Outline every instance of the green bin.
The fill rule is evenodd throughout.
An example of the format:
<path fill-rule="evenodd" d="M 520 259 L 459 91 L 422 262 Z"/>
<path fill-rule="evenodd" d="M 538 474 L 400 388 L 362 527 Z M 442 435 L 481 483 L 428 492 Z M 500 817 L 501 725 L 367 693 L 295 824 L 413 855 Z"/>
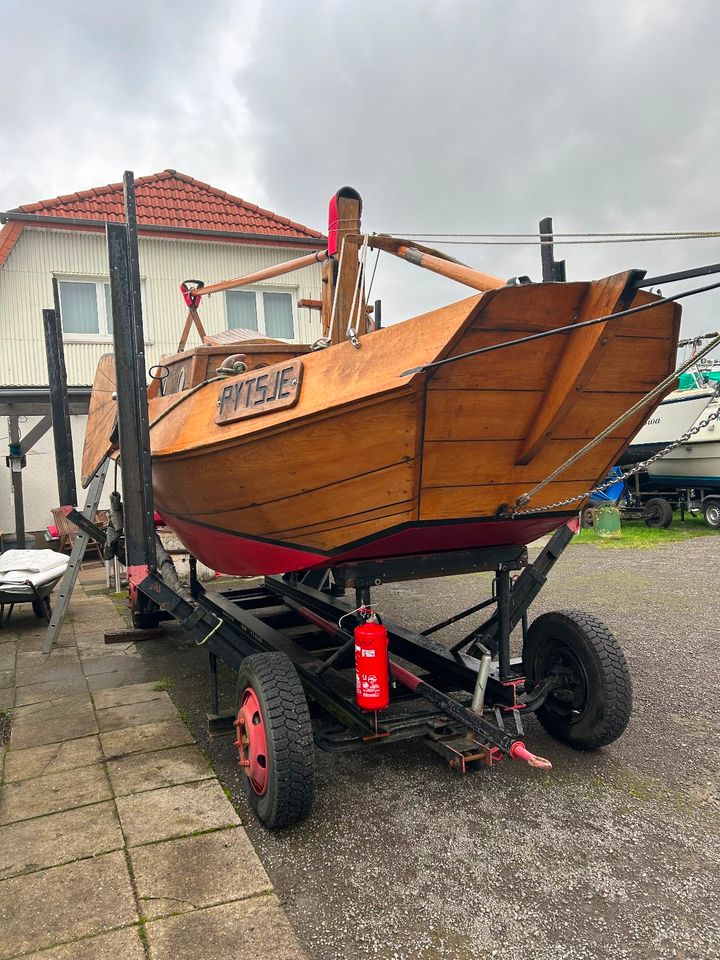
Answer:
<path fill-rule="evenodd" d="M 619 538 L 622 536 L 620 512 L 616 506 L 608 505 L 595 508 L 595 513 L 594 530 L 598 536 L 608 538 Z"/>

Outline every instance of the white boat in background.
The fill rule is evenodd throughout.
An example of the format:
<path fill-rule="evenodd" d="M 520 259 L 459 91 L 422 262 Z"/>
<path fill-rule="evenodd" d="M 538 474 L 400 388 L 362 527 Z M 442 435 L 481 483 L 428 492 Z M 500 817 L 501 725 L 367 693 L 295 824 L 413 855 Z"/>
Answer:
<path fill-rule="evenodd" d="M 681 437 L 703 416 L 706 409 L 716 396 L 716 386 L 703 385 L 674 391 L 666 397 L 631 442 L 620 461 L 621 465 L 636 463 L 648 459 L 656 454 L 664 447 Z M 717 439 L 720 442 L 720 427 Z"/>
<path fill-rule="evenodd" d="M 660 459 L 649 465 L 648 472 L 655 482 L 687 488 L 701 488 L 720 487 L 720 420 L 714 420 L 702 429 L 685 443 L 679 446 Z M 720 397 L 714 397 L 702 410 L 695 421 L 706 419 L 709 415 L 720 411 Z M 685 433 L 687 429 L 679 431 L 675 439 Z"/>

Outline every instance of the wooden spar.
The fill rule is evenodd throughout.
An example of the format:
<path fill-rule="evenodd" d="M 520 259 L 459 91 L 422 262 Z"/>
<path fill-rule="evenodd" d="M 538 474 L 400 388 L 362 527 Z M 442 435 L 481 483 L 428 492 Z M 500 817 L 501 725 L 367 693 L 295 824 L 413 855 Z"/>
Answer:
<path fill-rule="evenodd" d="M 192 326 L 194 323 L 201 341 L 206 337 L 206 332 L 199 317 L 196 307 L 190 307 L 184 328 L 183 329 L 176 352 L 181 352 L 185 347 Z"/>
<path fill-rule="evenodd" d="M 403 239 L 386 236 L 370 235 L 368 239 L 368 246 L 373 249 L 379 249 L 412 263 L 483 292 L 503 288 L 508 283 L 501 278 L 486 274 L 444 255 L 440 252 L 421 247 Z M 364 237 L 357 235 L 348 238 L 349 243 L 361 244 Z"/>
<path fill-rule="evenodd" d="M 451 279 L 455 280 L 480 291 L 487 291 L 501 288 L 506 286 L 506 281 L 502 279 L 462 265 L 454 264 L 429 254 L 423 253 L 416 248 L 401 246 L 395 251 L 390 251 L 397 256 L 414 264 Z"/>
<path fill-rule="evenodd" d="M 326 251 L 319 251 L 318 252 L 268 267 L 246 276 L 196 288 L 191 291 L 194 297 L 199 297 L 251 284 L 286 274 L 313 264 L 317 262 L 323 262 L 327 257 Z"/>

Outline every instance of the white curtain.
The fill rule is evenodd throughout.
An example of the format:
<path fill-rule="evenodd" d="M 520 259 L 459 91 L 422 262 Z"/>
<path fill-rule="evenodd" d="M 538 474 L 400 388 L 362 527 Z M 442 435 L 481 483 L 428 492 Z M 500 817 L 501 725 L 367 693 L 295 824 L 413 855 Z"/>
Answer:
<path fill-rule="evenodd" d="M 95 283 L 61 281 L 60 286 L 62 325 L 64 333 L 89 334 L 99 334 L 99 328 L 96 287 Z"/>
<path fill-rule="evenodd" d="M 265 332 L 268 337 L 289 340 L 294 340 L 294 333 L 292 303 L 292 296 L 288 293 L 274 293 L 264 292 L 263 301 L 265 325 Z"/>
<path fill-rule="evenodd" d="M 229 328 L 239 328 L 253 330 L 258 330 L 256 293 L 247 291 L 226 291 L 226 297 L 227 319 Z"/>

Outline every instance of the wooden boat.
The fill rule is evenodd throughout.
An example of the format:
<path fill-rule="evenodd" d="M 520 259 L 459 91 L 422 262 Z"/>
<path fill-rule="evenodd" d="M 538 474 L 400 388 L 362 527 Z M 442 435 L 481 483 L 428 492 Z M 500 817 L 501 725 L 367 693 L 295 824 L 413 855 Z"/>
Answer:
<path fill-rule="evenodd" d="M 681 309 L 670 302 L 635 315 L 582 327 L 577 324 L 658 299 L 636 287 L 636 271 L 593 282 L 507 284 L 425 249 L 392 238 L 363 238 L 359 231 L 359 199 L 341 191 L 335 198 L 336 221 L 324 266 L 323 321 L 330 345 L 323 350 L 261 338 L 234 329 L 162 360 L 167 370 L 161 391 L 155 382 L 150 389 L 149 412 L 155 507 L 192 553 L 215 570 L 244 576 L 330 566 L 344 561 L 527 543 L 560 526 L 583 505 L 583 495 L 607 472 L 662 398 L 659 394 L 534 496 L 522 513 L 517 500 L 573 456 L 674 370 Z M 421 316 L 374 331 L 362 297 L 362 245 L 376 246 L 484 291 Z M 112 357 L 102 359 L 91 403 L 83 468 L 85 484 L 110 449 L 114 415 Z M 567 326 L 571 330 L 428 368 L 427 364 Z M 202 294 L 257 281 L 258 275 L 187 292 L 190 329 Z M 344 332 L 358 319 L 357 346 Z M 277 266 L 259 277 L 277 275 Z"/>

